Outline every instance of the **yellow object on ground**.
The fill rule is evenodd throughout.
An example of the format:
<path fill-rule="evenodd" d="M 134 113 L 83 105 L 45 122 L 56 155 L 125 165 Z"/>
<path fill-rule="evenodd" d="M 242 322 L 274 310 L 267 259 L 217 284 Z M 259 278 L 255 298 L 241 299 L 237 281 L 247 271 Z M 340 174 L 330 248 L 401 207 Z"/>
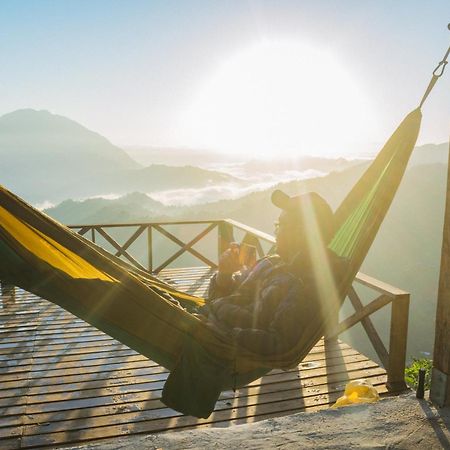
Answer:
<path fill-rule="evenodd" d="M 380 398 L 378 393 L 374 386 L 370 382 L 366 380 L 356 380 L 348 383 L 346 386 L 344 395 L 338 399 L 332 408 L 336 408 L 353 404 L 364 403 L 372 403 L 378 401 Z"/>

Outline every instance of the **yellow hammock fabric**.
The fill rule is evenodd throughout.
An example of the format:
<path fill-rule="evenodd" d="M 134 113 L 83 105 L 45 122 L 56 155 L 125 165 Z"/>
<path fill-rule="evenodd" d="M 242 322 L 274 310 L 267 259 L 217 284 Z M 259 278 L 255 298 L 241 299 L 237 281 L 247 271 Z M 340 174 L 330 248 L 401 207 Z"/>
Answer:
<path fill-rule="evenodd" d="M 201 304 L 203 300 L 182 293 L 148 275 L 128 270 L 127 266 L 75 233 L 35 209 L 4 188 L 0 186 L 0 279 L 32 292 L 58 305 L 172 371 L 164 390 L 163 399 L 167 404 L 187 414 L 206 417 L 212 412 L 216 400 L 221 390 L 247 383 L 273 368 L 288 368 L 297 365 L 307 354 L 326 330 L 328 320 L 339 308 L 373 240 L 397 190 L 419 132 L 421 113 L 418 108 L 407 116 L 335 213 L 338 230 L 328 247 L 336 253 L 348 259 L 348 268 L 338 281 L 332 277 L 320 277 L 317 281 L 321 313 L 313 320 L 309 317 L 299 318 L 299 326 L 303 331 L 297 345 L 283 354 L 257 354 L 242 348 L 235 348 L 232 342 L 195 317 L 164 298 L 166 292 L 181 300 Z M 317 267 L 325 267 L 328 262 L 318 255 Z"/>

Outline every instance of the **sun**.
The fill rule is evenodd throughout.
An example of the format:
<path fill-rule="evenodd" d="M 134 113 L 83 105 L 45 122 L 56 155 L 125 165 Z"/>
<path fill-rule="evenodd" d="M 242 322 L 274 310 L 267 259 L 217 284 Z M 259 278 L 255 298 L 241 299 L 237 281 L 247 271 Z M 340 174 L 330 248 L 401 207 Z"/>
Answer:
<path fill-rule="evenodd" d="M 222 62 L 197 91 L 181 116 L 181 128 L 185 145 L 252 157 L 293 157 L 305 155 L 330 156 L 342 156 L 354 151 L 355 143 L 372 140 L 376 123 L 368 96 L 352 74 L 330 52 L 293 41 L 265 41 L 245 48 Z"/>

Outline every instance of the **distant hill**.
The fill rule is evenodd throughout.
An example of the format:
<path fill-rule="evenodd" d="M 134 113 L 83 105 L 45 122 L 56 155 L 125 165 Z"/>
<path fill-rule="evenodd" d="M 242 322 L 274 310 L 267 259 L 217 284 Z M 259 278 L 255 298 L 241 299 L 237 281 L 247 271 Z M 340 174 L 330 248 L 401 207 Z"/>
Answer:
<path fill-rule="evenodd" d="M 104 171 L 116 169 L 119 164 L 122 169 L 138 168 L 139 164 L 129 157 L 127 153 L 112 144 L 104 137 L 63 116 L 57 115 L 44 110 L 38 111 L 30 109 L 24 109 L 0 116 L 0 140 L 2 157 L 8 157 L 8 146 L 16 152 L 24 152 L 29 157 L 43 156 L 60 157 L 66 158 L 66 165 L 69 161 L 79 164 L 80 166 L 98 164 L 97 171 Z M 80 160 L 80 158 L 89 158 L 88 162 Z"/>
<path fill-rule="evenodd" d="M 109 188 L 116 193 L 126 193 L 132 191 L 137 191 L 149 193 L 159 191 L 171 189 L 200 188 L 208 185 L 228 183 L 233 181 L 238 182 L 236 178 L 221 172 L 203 169 L 191 166 L 170 166 L 154 164 L 143 169 L 122 171 L 119 177 L 112 179 Z"/>
<path fill-rule="evenodd" d="M 108 205 L 108 211 L 117 207 L 121 209 L 131 221 L 139 221 L 145 218 L 149 221 L 170 217 L 175 220 L 182 219 L 217 219 L 228 217 L 236 219 L 263 230 L 272 231 L 274 221 L 279 211 L 270 202 L 270 194 L 276 187 L 249 194 L 237 199 L 216 201 L 192 206 L 165 206 L 161 203 L 156 202 L 146 195 L 135 193 L 131 195 L 109 200 L 101 198 L 96 198 L 80 201 L 67 200 L 54 207 L 44 210 L 48 214 L 64 223 L 89 223 L 83 221 L 81 217 L 86 217 L 85 211 L 89 212 L 90 217 L 96 217 L 98 223 L 107 222 L 103 214 L 105 206 Z M 341 172 L 333 172 L 326 176 L 276 185 L 289 193 L 307 191 L 315 191 L 321 193 L 335 207 L 369 163 L 363 163 Z M 162 167 L 168 177 L 179 169 L 179 175 L 190 181 L 190 176 L 184 173 L 186 168 L 160 166 L 156 166 L 157 169 Z M 195 168 L 187 168 L 195 171 L 192 173 L 205 175 L 213 172 Z M 119 213 L 112 222 L 123 222 Z M 139 202 L 134 201 L 140 195 Z M 106 216 L 111 217 L 110 211 Z M 144 171 L 152 168 L 140 169 Z M 264 214 L 260 214 L 263 209 Z"/>
<path fill-rule="evenodd" d="M 438 163 L 411 167 L 408 171 L 390 210 L 363 265 L 363 271 L 410 292 L 411 296 L 408 356 L 423 356 L 423 352 L 432 353 L 434 341 L 434 330 L 441 252 L 447 173 L 447 165 Z M 377 314 L 377 321 L 385 326 L 385 335 L 388 335 L 388 321 L 383 319 L 389 316 L 389 310 Z"/>
<path fill-rule="evenodd" d="M 229 155 L 203 150 L 187 148 L 175 148 L 135 146 L 123 148 L 135 159 L 144 165 L 156 164 L 160 165 L 177 166 L 200 166 L 204 168 L 219 167 L 224 167 L 229 166 L 233 168 L 238 167 L 243 174 L 253 174 L 270 173 L 295 170 L 296 171 L 314 170 L 321 172 L 327 172 L 335 170 L 341 170 L 359 163 L 361 159 L 330 158 L 310 156 L 298 156 L 292 155 L 285 157 L 281 154 L 271 159 L 262 159 L 264 160 L 253 159 L 249 160 L 247 155 Z"/>
<path fill-rule="evenodd" d="M 265 160 L 254 160 L 247 162 L 242 165 L 243 169 L 249 172 L 254 172 L 263 173 L 267 172 L 271 173 L 275 172 L 292 171 L 314 171 L 327 173 L 333 171 L 339 171 L 359 164 L 365 160 L 359 159 L 331 158 L 308 156 L 301 156 L 296 158 L 290 157 L 264 161 Z"/>
<path fill-rule="evenodd" d="M 158 190 L 206 186 L 212 183 L 224 183 L 234 180 L 232 176 L 191 166 L 181 168 L 156 165 L 144 168 L 129 157 L 127 153 L 112 144 L 104 137 L 67 118 L 44 111 L 27 109 L 15 111 L 0 117 L 0 183 L 4 185 L 28 201 L 34 203 L 49 201 L 53 203 L 69 198 L 79 198 L 110 194 L 125 194 L 136 191 L 147 192 Z"/>
<path fill-rule="evenodd" d="M 182 166 L 197 165 L 201 164 L 202 167 L 213 164 L 235 163 L 239 161 L 236 155 L 229 156 L 221 153 L 216 153 L 206 150 L 178 147 L 134 146 L 127 146 L 123 148 L 131 157 L 145 166 L 153 164 L 159 164 L 171 166 Z M 242 158 L 243 162 L 247 158 Z"/>
<path fill-rule="evenodd" d="M 79 224 L 114 223 L 123 223 L 140 221 L 142 219 L 147 219 L 157 214 L 161 216 L 166 207 L 161 203 L 152 199 L 146 194 L 135 192 L 116 199 L 96 198 L 88 199 L 83 201 L 65 200 L 56 207 L 45 210 L 50 215 L 61 222 L 74 225 Z"/>
<path fill-rule="evenodd" d="M 105 177 L 120 170 L 136 169 L 141 167 L 121 149 L 115 146 L 102 136 L 65 117 L 53 114 L 47 111 L 37 111 L 30 108 L 13 112 L 0 117 L 0 164 L 1 182 L 14 191 L 32 201 L 52 200 L 56 198 L 63 199 L 76 190 L 82 195 L 87 193 L 92 194 L 91 188 Z"/>
<path fill-rule="evenodd" d="M 449 157 L 448 153 L 449 147 L 447 143 L 440 144 L 427 144 L 416 147 L 412 155 L 411 159 L 409 163 L 410 166 L 417 165 L 423 165 L 439 163 L 443 164 L 447 164 Z"/>

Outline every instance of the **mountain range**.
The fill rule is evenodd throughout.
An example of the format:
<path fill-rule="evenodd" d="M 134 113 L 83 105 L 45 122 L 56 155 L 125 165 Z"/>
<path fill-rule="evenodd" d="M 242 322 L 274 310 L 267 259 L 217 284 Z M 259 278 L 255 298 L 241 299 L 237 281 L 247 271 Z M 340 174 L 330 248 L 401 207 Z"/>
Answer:
<path fill-rule="evenodd" d="M 26 109 L 16 111 L 0 117 L 0 165 L 1 183 L 32 203 L 59 202 L 69 198 L 84 198 L 105 194 L 123 195 L 134 191 L 149 192 L 167 189 L 194 187 L 237 181 L 231 175 L 189 166 L 182 168 L 163 165 L 154 165 L 143 167 L 131 158 L 125 151 L 109 142 L 106 138 L 65 117 L 48 112 Z"/>

